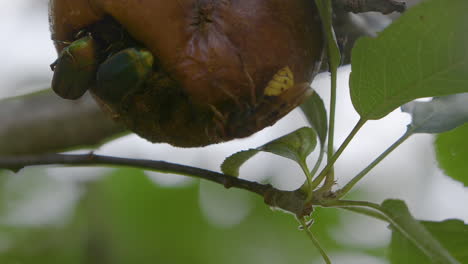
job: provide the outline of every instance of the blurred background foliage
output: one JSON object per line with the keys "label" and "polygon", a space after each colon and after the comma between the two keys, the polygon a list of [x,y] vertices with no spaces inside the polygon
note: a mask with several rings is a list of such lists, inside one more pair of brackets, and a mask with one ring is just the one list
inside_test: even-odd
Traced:
{"label": "blurred background foliage", "polygon": [[[298,222],[290,215],[273,211],[266,207],[260,197],[240,190],[225,190],[221,186],[193,181],[178,187],[162,187],[150,180],[140,169],[118,169],[91,181],[65,181],[45,175],[45,170],[33,169],[20,176],[7,173],[2,174],[1,194],[10,194],[1,200],[0,247],[0,263],[10,264],[23,263],[71,264],[76,263],[140,263],[309,263],[319,257],[305,235],[298,228]],[[318,208],[314,213],[316,220],[312,230],[332,254],[350,251],[380,258],[385,255],[384,245],[373,248],[347,245],[334,236],[334,231],[340,223],[340,216],[336,210]],[[50,213],[48,219],[23,221],[22,218],[34,218],[34,211],[41,211],[41,201],[33,199],[34,193],[47,190],[51,186],[60,187],[78,193],[76,200],[68,198],[68,210]],[[203,209],[201,189],[217,202],[215,219]],[[228,199],[221,194],[229,192]],[[244,208],[249,208],[247,214],[243,213]],[[73,188],[63,186],[73,184]],[[364,263],[360,262],[341,262],[346,263]],[[243,201],[236,204],[231,201]]]}

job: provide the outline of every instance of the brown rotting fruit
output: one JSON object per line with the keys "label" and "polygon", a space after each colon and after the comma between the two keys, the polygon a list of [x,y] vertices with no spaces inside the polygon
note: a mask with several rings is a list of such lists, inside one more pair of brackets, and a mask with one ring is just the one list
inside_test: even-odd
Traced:
{"label": "brown rotting fruit", "polygon": [[141,136],[153,142],[166,142],[176,146],[187,147],[202,146],[248,136],[274,123],[302,102],[311,91],[309,85],[318,70],[323,48],[321,28],[314,2],[309,0],[76,0],[50,0],[50,17],[52,36],[59,53],[85,32],[94,38],[98,44],[97,67],[118,67],[115,63],[103,66],[106,60],[126,49],[148,50],[154,58],[150,73],[135,87],[106,86],[105,90],[95,81],[89,88],[100,105],[116,119]]}

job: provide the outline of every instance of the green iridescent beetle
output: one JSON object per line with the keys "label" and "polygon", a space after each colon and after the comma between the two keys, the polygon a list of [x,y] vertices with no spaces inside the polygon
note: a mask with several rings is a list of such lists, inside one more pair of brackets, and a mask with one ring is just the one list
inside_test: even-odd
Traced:
{"label": "green iridescent beetle", "polygon": [[127,48],[111,56],[100,65],[97,74],[97,80],[94,92],[100,97],[105,99],[110,103],[115,104],[119,104],[126,96],[128,94],[143,86],[143,84],[151,73],[153,64],[153,57],[151,53],[145,49]]}
{"label": "green iridescent beetle", "polygon": [[52,81],[52,88],[60,97],[67,99],[77,99],[83,95],[94,80],[95,78],[97,67],[97,44],[91,36],[86,36],[75,41],[65,48],[63,49],[58,58],[51,66],[54,73]]}
{"label": "green iridescent beetle", "polygon": [[52,88],[56,94],[63,98],[72,100],[80,98],[91,86],[99,96],[109,102],[117,105],[129,92],[141,88],[152,71],[153,63],[153,56],[148,50],[129,47],[119,51],[113,48],[123,46],[115,43],[108,44],[102,41],[94,39],[90,33],[86,36],[74,41],[68,46],[62,50],[58,58],[51,66],[54,73],[52,83]]}

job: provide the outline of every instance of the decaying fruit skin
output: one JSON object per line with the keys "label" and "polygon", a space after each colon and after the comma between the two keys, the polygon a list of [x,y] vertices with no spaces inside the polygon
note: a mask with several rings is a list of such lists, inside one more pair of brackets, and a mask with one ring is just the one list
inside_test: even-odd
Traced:
{"label": "decaying fruit skin", "polygon": [[303,101],[309,92],[309,84],[319,68],[323,45],[321,27],[313,1],[308,0],[90,0],[50,0],[50,17],[52,36],[59,53],[69,43],[75,40],[76,33],[110,17],[114,18],[130,36],[144,48],[149,50],[155,58],[153,72],[141,89],[130,92],[116,104],[104,96],[96,94],[97,88],[90,87],[97,101],[117,119],[141,136],[153,142],[166,142],[176,146],[188,147],[201,146],[247,136],[275,123],[279,119]]}

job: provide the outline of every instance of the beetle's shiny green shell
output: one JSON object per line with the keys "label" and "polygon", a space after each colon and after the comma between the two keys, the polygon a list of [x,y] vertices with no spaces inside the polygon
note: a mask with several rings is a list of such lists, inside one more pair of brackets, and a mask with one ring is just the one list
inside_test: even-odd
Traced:
{"label": "beetle's shiny green shell", "polygon": [[61,51],[59,57],[51,66],[54,71],[52,82],[52,88],[60,97],[67,99],[77,99],[83,95],[94,81],[97,67],[97,48],[95,42],[91,36],[87,36],[73,42]]}
{"label": "beetle's shiny green shell", "polygon": [[146,50],[140,50],[133,48],[127,48],[111,56],[99,66],[97,74],[97,83],[93,90],[97,96],[108,103],[115,105],[121,103],[125,96],[141,87],[151,73],[154,60],[152,54]]}

